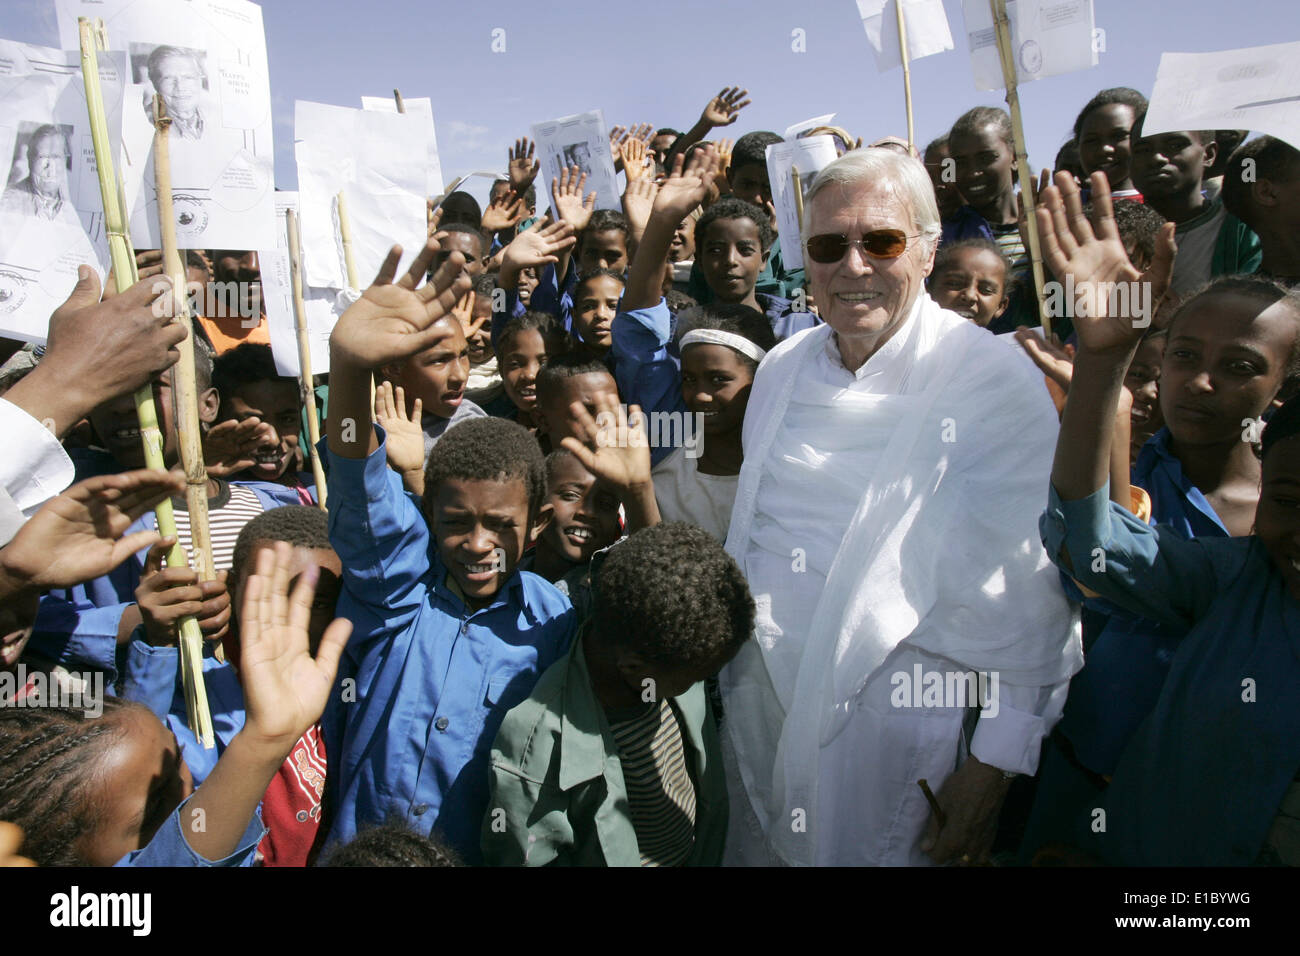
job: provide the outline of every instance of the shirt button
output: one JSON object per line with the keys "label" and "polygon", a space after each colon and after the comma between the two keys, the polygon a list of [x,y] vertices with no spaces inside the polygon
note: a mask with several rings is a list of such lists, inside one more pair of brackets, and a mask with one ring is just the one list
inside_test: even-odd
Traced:
{"label": "shirt button", "polygon": [[428,804],[419,804],[414,807],[412,812],[416,816],[422,816],[426,812],[428,808]]}
{"label": "shirt button", "polygon": [[437,719],[435,723],[436,730],[444,733],[449,725],[449,720],[447,717],[443,716]]}

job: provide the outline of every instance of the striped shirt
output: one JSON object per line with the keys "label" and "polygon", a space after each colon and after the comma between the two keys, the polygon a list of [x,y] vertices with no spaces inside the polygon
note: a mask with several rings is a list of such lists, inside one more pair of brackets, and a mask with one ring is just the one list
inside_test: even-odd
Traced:
{"label": "striped shirt", "polygon": [[676,866],[685,864],[694,848],[696,805],[695,787],[688,768],[686,751],[674,709],[666,699],[656,706],[648,706],[642,713],[625,720],[610,722],[611,732],[618,746],[631,817],[643,866]]}
{"label": "striped shirt", "polygon": [[[213,556],[213,569],[217,572],[230,569],[236,540],[244,525],[264,511],[261,501],[251,489],[218,480],[218,494],[208,500],[208,516]],[[191,549],[190,520],[184,495],[172,498],[179,543],[188,555]]]}

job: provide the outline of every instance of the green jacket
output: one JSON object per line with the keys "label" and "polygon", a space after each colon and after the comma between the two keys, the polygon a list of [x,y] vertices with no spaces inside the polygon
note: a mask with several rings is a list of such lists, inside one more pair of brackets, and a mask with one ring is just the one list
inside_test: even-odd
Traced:
{"label": "green jacket", "polygon": [[[579,633],[567,657],[556,662],[542,676],[529,698],[508,713],[494,742],[491,757],[491,794],[482,832],[483,858],[488,865],[523,865],[640,866],[640,851],[630,816],[619,754],[604,712],[592,688]],[[686,865],[719,865],[727,826],[727,799],[718,734],[703,683],[697,683],[673,701],[692,768],[696,791],[695,847]]]}

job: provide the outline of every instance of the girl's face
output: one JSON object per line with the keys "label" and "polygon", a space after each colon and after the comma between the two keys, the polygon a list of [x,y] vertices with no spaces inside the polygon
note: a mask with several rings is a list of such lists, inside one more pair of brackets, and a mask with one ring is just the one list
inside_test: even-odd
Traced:
{"label": "girl's face", "polygon": [[574,328],[585,343],[597,349],[608,349],[612,344],[612,326],[624,288],[623,283],[610,276],[598,276],[579,283],[575,290],[575,298],[572,314]]}
{"label": "girl's face", "polygon": [[526,267],[520,271],[517,288],[517,294],[520,302],[526,307],[530,304],[532,293],[539,283],[536,269],[532,267]]}
{"label": "girl's face", "polygon": [[687,346],[682,352],[682,388],[684,401],[689,412],[704,414],[703,429],[705,434],[720,434],[738,430],[742,424],[753,380],[753,372],[743,357],[733,349],[722,345],[700,343]]}
{"label": "girl's face", "polygon": [[1079,153],[1083,172],[1088,175],[1095,171],[1102,171],[1106,176],[1111,189],[1131,187],[1130,170],[1130,134],[1135,116],[1133,107],[1120,103],[1112,103],[1094,109],[1085,116],[1080,128]]}
{"label": "girl's face", "polygon": [[1300,602],[1300,440],[1293,436],[1272,446],[1262,465],[1262,482],[1255,522],[1255,532],[1282,577],[1292,598]]}
{"label": "girl's face", "polygon": [[1159,386],[1165,339],[1164,335],[1142,340],[1127,371],[1124,384],[1133,395],[1131,415],[1131,439],[1134,447],[1139,448],[1164,425],[1159,402]]}
{"label": "girl's face", "polygon": [[677,227],[669,247],[668,260],[672,262],[684,262],[692,259],[695,253],[694,230],[694,220],[691,216],[681,221]]}
{"label": "girl's face", "polygon": [[531,415],[537,411],[536,381],[537,374],[546,360],[546,345],[542,335],[537,329],[525,329],[506,340],[499,364],[499,369],[507,396],[518,409]]}
{"label": "girl's face", "polygon": [[956,186],[970,205],[978,211],[998,205],[1012,189],[1016,163],[1012,149],[1004,140],[996,124],[987,124],[973,134],[956,133],[950,136],[949,145],[950,155],[955,161]]}
{"label": "girl's face", "polygon": [[1159,399],[1165,423],[1178,443],[1188,445],[1227,444],[1242,441],[1244,419],[1257,419],[1269,406],[1281,386],[1297,334],[1296,316],[1281,301],[1262,309],[1259,301],[1233,293],[1202,294],[1184,307],[1170,326],[1161,369]]}
{"label": "girl's face", "polygon": [[79,854],[92,866],[111,866],[129,853],[146,846],[179,805],[191,795],[194,789],[193,780],[175,735],[144,707],[129,707],[115,713],[111,719],[121,723],[120,731],[107,746],[95,769],[97,779],[103,782],[95,803],[100,807],[99,827],[81,836],[78,843]]}
{"label": "girl's face", "polygon": [[1005,264],[1000,257],[986,249],[962,249],[945,263],[942,272],[935,271],[931,286],[931,296],[942,307],[956,312],[981,327],[985,327],[1005,310],[1007,304]]}

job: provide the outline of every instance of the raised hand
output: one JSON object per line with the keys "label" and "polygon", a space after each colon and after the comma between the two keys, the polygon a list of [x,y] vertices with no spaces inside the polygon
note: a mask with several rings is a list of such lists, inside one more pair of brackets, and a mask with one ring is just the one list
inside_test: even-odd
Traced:
{"label": "raised hand", "polygon": [[402,250],[399,246],[392,247],[374,282],[339,319],[330,337],[331,353],[346,364],[373,370],[424,351],[453,332],[435,323],[450,314],[455,302],[468,292],[480,268],[479,263],[467,264],[460,252],[453,252],[427,283],[420,284],[439,250],[437,240],[430,239],[404,275],[394,281]]}
{"label": "raised hand", "polygon": [[512,189],[502,194],[484,210],[481,221],[481,227],[484,231],[496,233],[512,229],[526,216],[527,210],[524,199]]}
{"label": "raised hand", "polygon": [[633,237],[639,241],[644,232],[653,211],[655,200],[660,190],[660,186],[648,177],[630,179],[622,198],[624,211],[629,220],[629,224]]}
{"label": "raised hand", "polygon": [[274,426],[254,416],[241,420],[227,420],[214,425],[203,437],[203,453],[205,467],[209,476],[216,478],[226,478],[250,468],[255,464],[254,456],[258,448],[278,443],[278,437]]}
{"label": "raised hand", "polygon": [[647,150],[646,143],[642,140],[629,136],[620,146],[620,154],[623,161],[623,166],[629,185],[635,180],[649,177],[645,161]]}
{"label": "raised hand", "polygon": [[558,218],[570,224],[577,233],[585,229],[594,211],[596,196],[595,192],[589,193],[584,201],[582,193],[588,176],[575,165],[562,170],[560,178],[553,178],[552,189],[553,207]]}
{"label": "raised hand", "polygon": [[199,581],[196,571],[187,566],[163,568],[163,561],[176,539],[171,536],[150,547],[140,582],[134,592],[143,623],[147,643],[154,646],[171,646],[177,643],[177,625],[182,618],[190,616],[196,617],[205,639],[216,640],[224,636],[230,622],[231,602],[226,584],[227,572],[221,571],[215,581]]}
{"label": "raised hand", "polygon": [[728,138],[723,138],[716,143],[718,155],[718,167],[715,176],[715,183],[720,194],[726,194],[729,189],[728,174],[733,148],[733,141]]}
{"label": "raised hand", "polygon": [[716,96],[709,101],[701,115],[701,123],[713,128],[730,125],[736,121],[740,110],[751,103],[747,91],[734,87],[725,88]]}
{"label": "raised hand", "polygon": [[473,315],[477,297],[475,292],[471,290],[457,302],[452,309],[452,313],[460,322],[466,338],[470,340],[486,321],[486,316],[475,321]]}
{"label": "raised hand", "polygon": [[1072,346],[1061,346],[1058,341],[1048,341],[1036,330],[1021,325],[1016,331],[1014,337],[1029,357],[1046,377],[1048,390],[1059,414],[1063,411],[1073,373],[1073,362],[1074,350]]}
{"label": "raised hand", "polygon": [[574,227],[569,222],[561,221],[544,226],[539,223],[517,235],[503,250],[501,271],[504,277],[508,274],[517,275],[518,271],[528,267],[539,268],[550,263],[556,263],[560,253],[572,247],[576,242]]}
{"label": "raised hand", "polygon": [[[1109,186],[1103,173],[1094,173],[1091,178],[1093,213],[1091,223],[1083,212],[1079,188],[1068,173],[1057,173],[1054,184],[1043,189],[1036,211],[1044,258],[1054,275],[1061,281],[1072,275],[1077,292],[1074,307],[1074,323],[1081,347],[1094,351],[1128,350],[1140,339],[1152,316],[1139,314],[1134,306],[1141,301],[1141,284],[1148,284],[1152,303],[1159,302],[1168,286],[1174,257],[1174,224],[1165,223],[1157,239],[1155,258],[1146,273],[1139,273],[1128,259],[1114,219]],[[1126,314],[1110,314],[1111,291],[1121,284],[1129,284],[1123,299],[1131,305]]]}
{"label": "raised hand", "polygon": [[436,208],[432,199],[427,199],[427,236],[432,237],[437,231],[443,215],[443,210],[440,206]]}
{"label": "raised hand", "polygon": [[540,162],[534,158],[535,145],[527,136],[517,140],[515,146],[508,151],[508,173],[511,189],[517,196],[522,196],[535,179],[540,169]]}
{"label": "raised hand", "polygon": [[611,147],[611,152],[616,155],[618,154],[619,146],[628,135],[628,129],[621,125],[616,125],[609,130],[609,136]]}
{"label": "raised hand", "polygon": [[655,524],[659,519],[651,474],[651,459],[644,414],[638,406],[623,407],[614,396],[606,394],[595,398],[595,418],[579,401],[570,405],[580,438],[566,437],[560,443],[593,474],[616,488],[627,513],[630,530]]}
{"label": "raised hand", "polygon": [[674,226],[705,200],[716,177],[719,162],[717,148],[711,144],[694,152],[688,164],[684,164],[684,157],[680,154],[674,157],[673,167],[667,178],[661,183],[654,205],[654,215],[671,219]]}
{"label": "raised hand", "polygon": [[246,580],[239,619],[241,644],[240,678],[246,702],[246,722],[242,733],[249,734],[256,743],[287,752],[324,711],[340,658],[353,626],[345,619],[334,620],[323,634],[315,660],[309,650],[308,628],[319,569],[314,563],[303,569],[290,595],[290,579],[297,571],[293,547],[286,542],[276,542],[275,547],[258,550],[254,570]]}
{"label": "raised hand", "polygon": [[422,400],[416,397],[411,414],[408,418],[404,389],[385,381],[378,386],[375,393],[375,420],[386,430],[386,449],[388,464],[401,476],[409,489],[413,491],[407,476],[413,477],[418,473],[422,490],[425,460],[423,431],[421,426],[422,416]]}
{"label": "raised hand", "polygon": [[44,504],[0,552],[0,595],[22,592],[35,593],[55,588],[67,588],[104,575],[143,548],[160,540],[157,531],[143,530],[122,537],[131,524],[165,498],[184,490],[184,475],[180,472],[163,472],[147,469],[91,478],[78,483]]}

